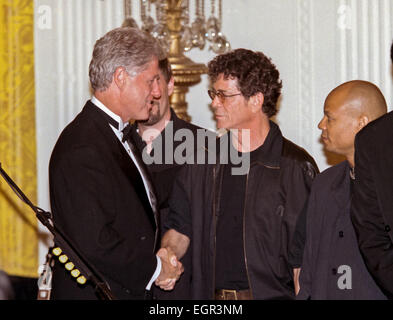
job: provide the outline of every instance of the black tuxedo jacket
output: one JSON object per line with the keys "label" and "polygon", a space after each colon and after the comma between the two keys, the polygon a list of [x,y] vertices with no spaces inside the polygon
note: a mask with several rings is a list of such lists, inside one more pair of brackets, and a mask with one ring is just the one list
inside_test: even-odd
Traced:
{"label": "black tuxedo jacket", "polygon": [[356,178],[354,188],[354,193],[351,212],[353,222],[358,238],[359,245],[367,266],[377,282],[389,297],[393,298],[393,112],[391,112],[372,122],[357,134],[355,142],[355,172]]}
{"label": "black tuxedo jacket", "polygon": [[[88,100],[82,111],[62,132],[53,150],[49,167],[50,191],[51,207],[55,224],[69,237],[89,263],[95,266],[108,283],[117,299],[139,299],[144,297],[145,288],[153,274],[157,264],[154,251],[156,235],[155,219],[147,197],[143,182],[135,165],[110,127],[102,111]],[[57,262],[55,266],[52,293],[53,299],[97,299],[93,288],[90,283],[80,287],[61,264]]]}

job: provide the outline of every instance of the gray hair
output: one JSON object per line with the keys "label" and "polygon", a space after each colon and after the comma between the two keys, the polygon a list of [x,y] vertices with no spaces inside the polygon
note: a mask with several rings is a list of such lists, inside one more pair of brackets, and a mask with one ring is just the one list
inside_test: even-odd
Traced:
{"label": "gray hair", "polygon": [[92,59],[89,66],[89,74],[91,86],[94,91],[103,91],[108,88],[112,80],[113,74],[118,67],[124,67],[131,77],[143,71],[148,63],[155,57],[160,60],[164,54],[162,50],[155,39],[145,32],[135,28],[127,27],[122,27],[111,30],[102,37],[96,41],[93,52]]}

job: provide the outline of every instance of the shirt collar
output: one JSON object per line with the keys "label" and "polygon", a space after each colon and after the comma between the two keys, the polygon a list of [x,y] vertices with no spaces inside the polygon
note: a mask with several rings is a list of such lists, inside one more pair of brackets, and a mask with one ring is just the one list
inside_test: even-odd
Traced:
{"label": "shirt collar", "polygon": [[100,101],[93,95],[91,99],[91,102],[95,105],[101,110],[114,120],[115,120],[118,125],[117,127],[113,124],[115,123],[110,123],[111,126],[115,129],[119,131],[121,131],[129,124],[128,122],[124,123],[120,117],[120,116],[116,114],[109,109]]}

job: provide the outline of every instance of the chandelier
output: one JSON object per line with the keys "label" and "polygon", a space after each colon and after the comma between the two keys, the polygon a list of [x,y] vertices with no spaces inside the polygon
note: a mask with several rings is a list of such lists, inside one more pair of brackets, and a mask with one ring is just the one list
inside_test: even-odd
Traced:
{"label": "chandelier", "polygon": [[[193,62],[190,58],[186,57],[184,53],[195,48],[204,49],[207,43],[210,44],[208,49],[217,54],[222,54],[230,51],[231,47],[226,38],[221,31],[222,21],[222,0],[210,0],[210,14],[207,21],[205,17],[205,0],[195,0],[194,4],[195,10],[194,14],[190,16],[190,0],[140,0],[140,17],[141,24],[140,29],[151,34],[155,38],[166,52],[167,56],[172,68],[174,79],[174,90],[170,98],[170,102],[171,106],[179,118],[188,121],[192,120],[187,110],[188,106],[186,99],[186,95],[190,87],[200,82],[202,74],[207,73],[206,64]],[[134,27],[138,28],[138,24],[134,19],[132,13],[132,0],[124,0],[124,5],[125,19],[122,26]]]}
{"label": "chandelier", "polygon": [[[180,29],[178,30],[180,35],[180,44],[183,52],[187,52],[195,48],[204,49],[207,43],[210,44],[208,49],[217,54],[222,54],[230,51],[231,47],[229,42],[223,34],[221,30],[222,24],[222,0],[210,0],[210,15],[206,20],[205,15],[205,0],[195,0],[194,5],[195,10],[192,23],[190,17],[190,0],[181,0],[178,8],[181,12],[180,19]],[[168,0],[140,0],[140,11],[141,29],[151,34],[160,44],[165,51],[169,54],[171,43],[170,31],[168,28],[167,20]],[[123,26],[139,27],[132,15],[132,0],[124,0],[125,20]],[[153,15],[153,5],[155,10]]]}

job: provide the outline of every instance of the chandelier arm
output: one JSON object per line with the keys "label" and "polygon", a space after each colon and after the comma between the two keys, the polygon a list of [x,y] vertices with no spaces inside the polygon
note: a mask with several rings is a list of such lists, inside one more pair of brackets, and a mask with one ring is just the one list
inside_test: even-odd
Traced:
{"label": "chandelier arm", "polygon": [[132,17],[132,5],[131,0],[124,0],[124,14],[126,19]]}

